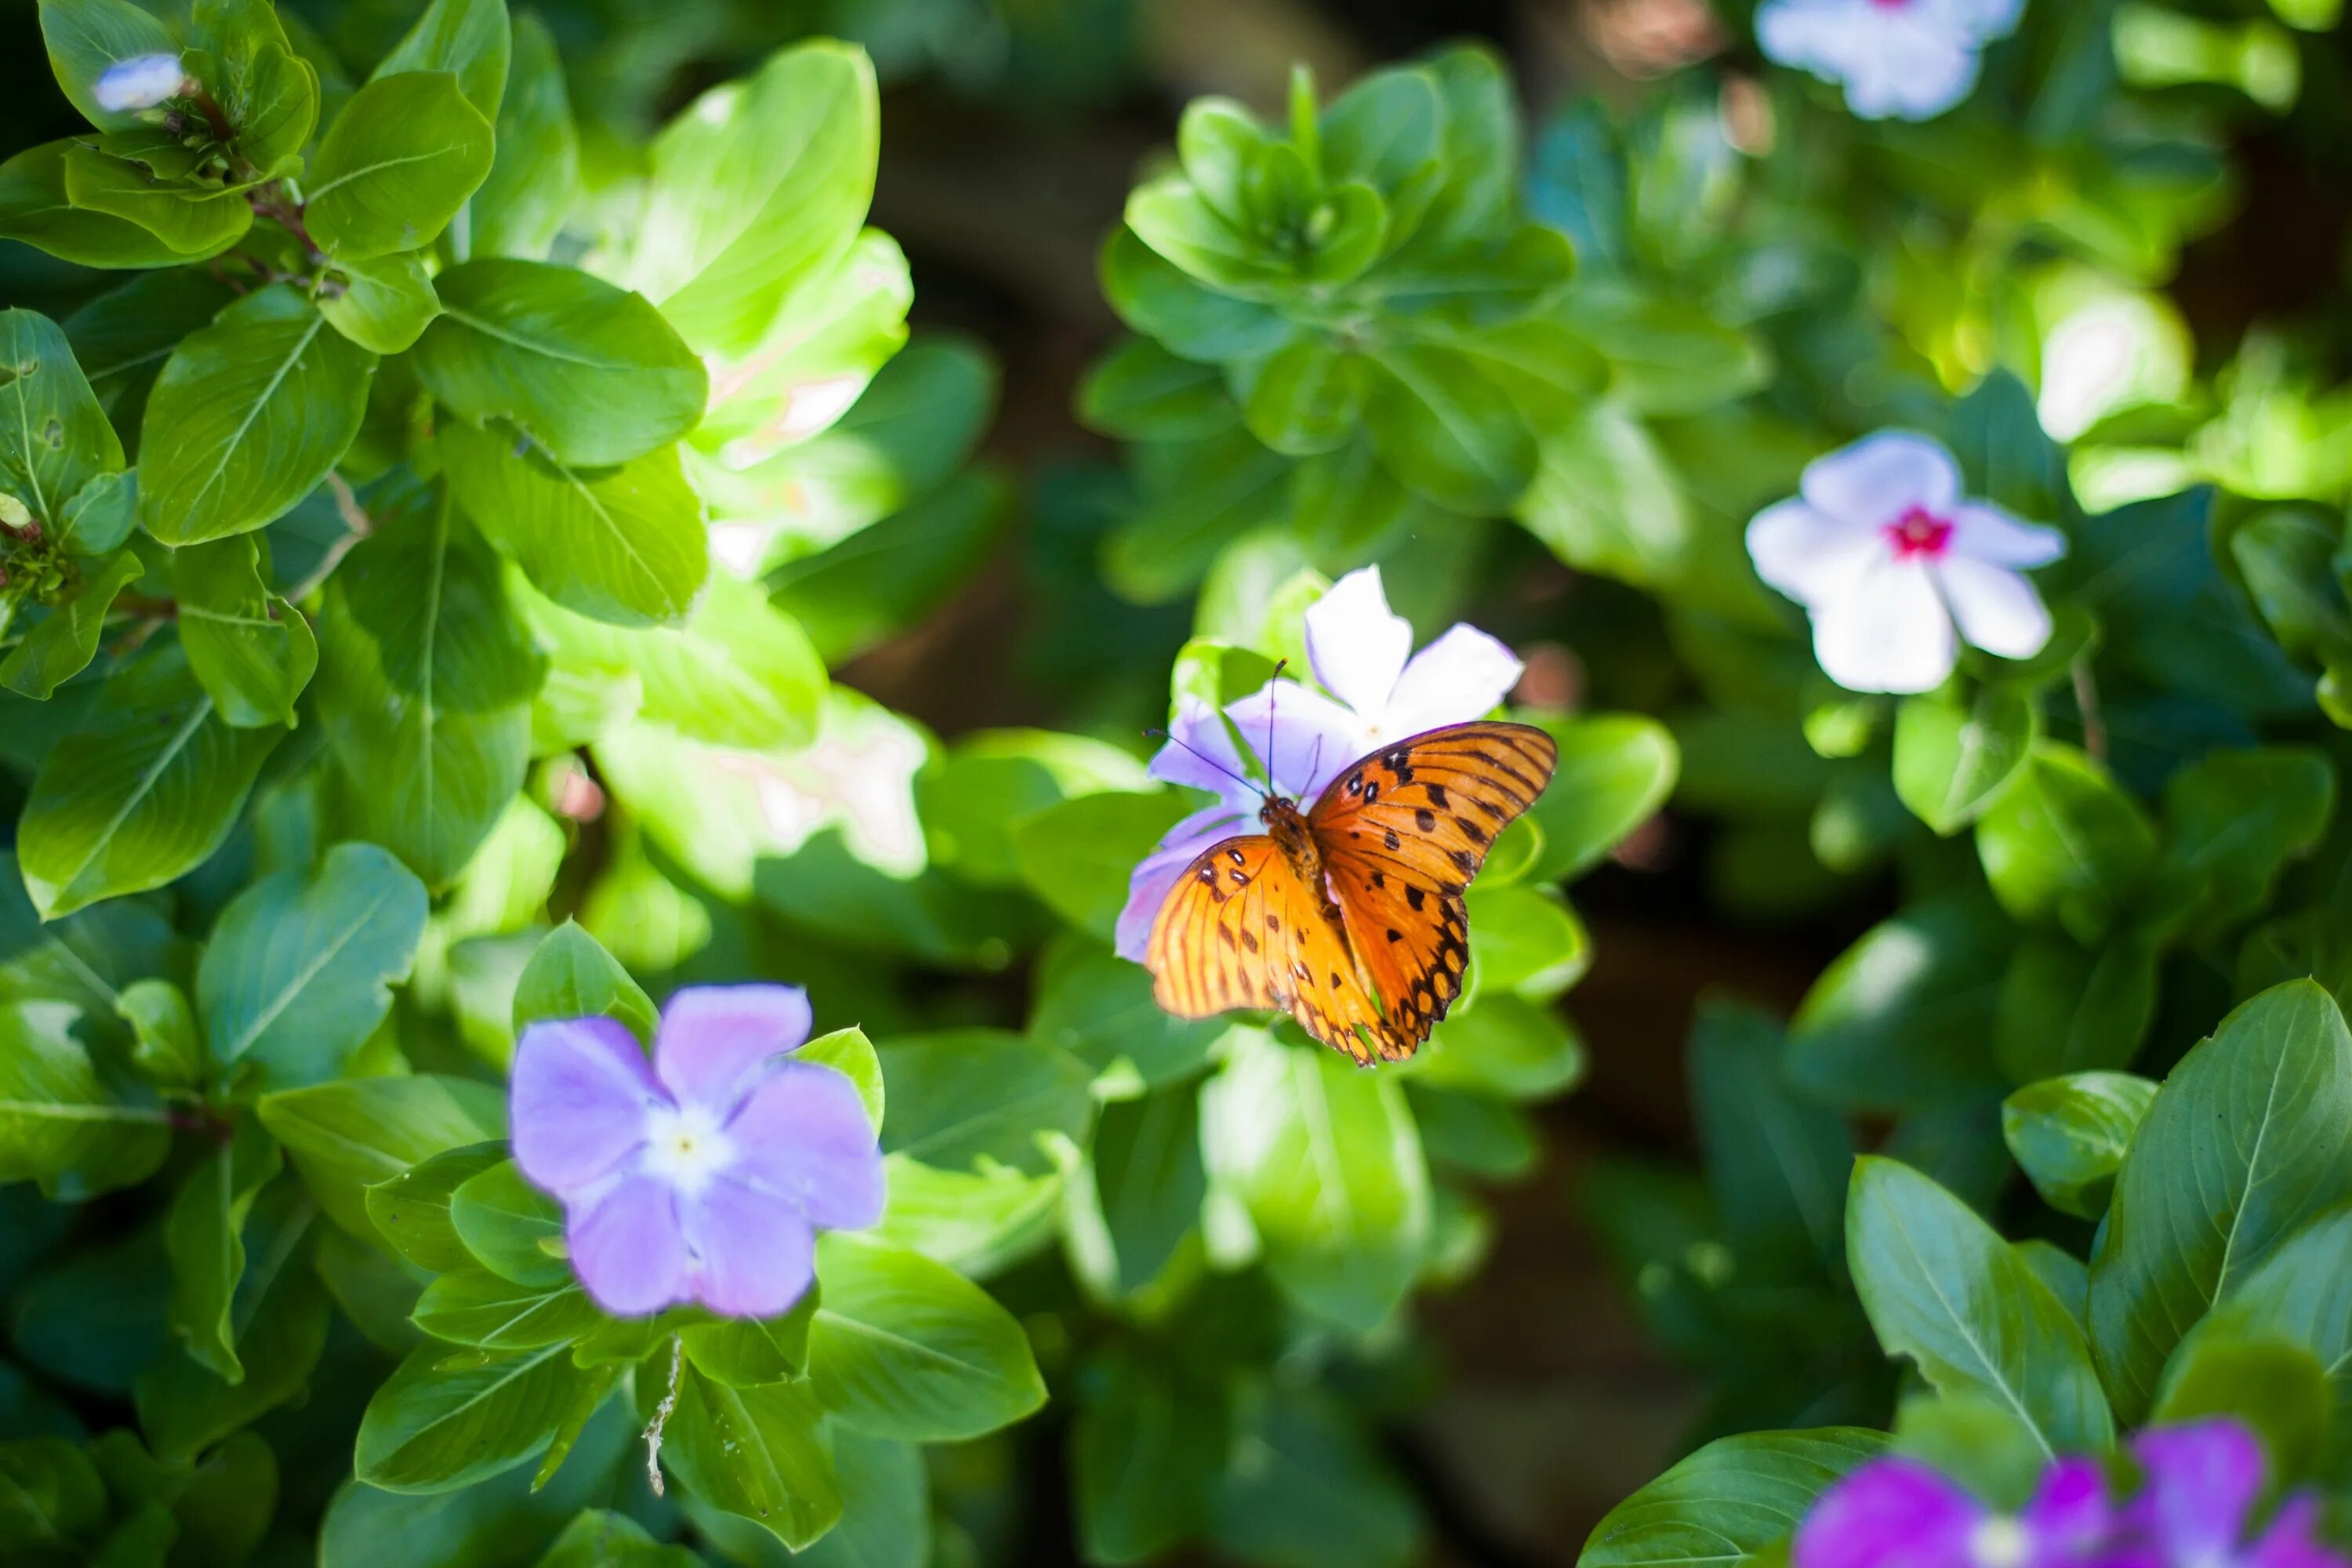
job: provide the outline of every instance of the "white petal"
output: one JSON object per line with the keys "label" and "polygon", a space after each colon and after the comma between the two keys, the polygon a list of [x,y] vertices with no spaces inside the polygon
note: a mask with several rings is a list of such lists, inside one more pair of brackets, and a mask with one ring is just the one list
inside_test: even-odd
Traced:
{"label": "white petal", "polygon": [[1115,946],[1118,956],[1139,963],[1144,959],[1152,926],[1168,893],[1192,858],[1221,838],[1247,830],[1248,820],[1222,805],[1192,815],[1177,824],[1131,874],[1129,896],[1117,922]]}
{"label": "white petal", "polygon": [[2021,574],[2004,567],[1953,555],[1935,566],[1951,611],[1966,641],[1999,657],[2014,659],[2031,658],[2046,645],[2052,629],[2052,617],[2031,582]]}
{"label": "white petal", "polygon": [[1249,771],[1228,730],[1214,710],[1196,697],[1187,696],[1181,700],[1177,715],[1170,729],[1170,739],[1148,766],[1152,778],[1214,793],[1230,809],[1255,810],[1259,794],[1247,776]]}
{"label": "white petal", "polygon": [[[1328,697],[1284,679],[1227,706],[1225,711],[1241,732],[1245,744],[1261,752],[1265,776],[1271,777],[1276,791],[1296,800],[1312,800],[1329,781],[1370,749],[1367,731],[1359,715]],[[1248,808],[1255,814],[1257,803],[1254,796]]]}
{"label": "white petal", "polygon": [[1877,526],[1834,521],[1801,500],[1791,499],[1767,509],[1750,521],[1745,540],[1759,575],[1769,584],[1802,604],[1838,600],[1853,591],[1865,571],[1890,554]]}
{"label": "white petal", "polygon": [[1881,431],[1809,463],[1800,482],[1803,499],[1816,510],[1837,521],[1874,528],[1894,521],[1906,510],[1916,505],[1938,515],[1948,515],[1959,500],[1960,478],[1956,461],[1946,448],[1932,439],[1906,430]]}
{"label": "white petal", "polygon": [[1377,567],[1364,567],[1344,576],[1306,613],[1306,637],[1315,679],[1370,722],[1379,721],[1412,649],[1412,635],[1410,624],[1389,609]]}
{"label": "white petal", "polygon": [[1767,0],[1757,11],[1754,24],[1759,48],[1769,58],[1782,65],[1807,70],[1828,80],[1843,79],[1858,43],[1866,43],[1870,19],[1864,13],[1867,5],[1852,0]]}
{"label": "white petal", "polygon": [[1849,110],[1861,118],[1919,121],[1934,118],[1965,100],[1973,89],[1979,71],[1976,38],[1971,32],[1943,26],[1925,16],[1905,16],[1900,25],[1887,27],[1878,47],[1858,61],[1844,78]]}
{"label": "white petal", "polygon": [[1525,667],[1507,645],[1468,624],[1457,624],[1408,661],[1391,700],[1385,720],[1371,738],[1374,744],[1399,740],[1432,729],[1477,719],[1495,710],[1516,685]]}
{"label": "white petal", "polygon": [[2064,555],[2068,544],[2064,534],[2055,528],[2021,521],[2004,509],[1990,503],[1970,500],[1960,505],[1953,515],[1954,530],[1949,545],[1954,555],[1998,566],[2025,568],[2048,564]]}
{"label": "white petal", "polygon": [[1869,572],[1854,593],[1813,608],[1814,652],[1823,670],[1839,685],[1853,691],[1913,693],[1934,689],[1950,674],[1958,654],[1951,619],[1926,570],[1917,564],[1889,563]]}

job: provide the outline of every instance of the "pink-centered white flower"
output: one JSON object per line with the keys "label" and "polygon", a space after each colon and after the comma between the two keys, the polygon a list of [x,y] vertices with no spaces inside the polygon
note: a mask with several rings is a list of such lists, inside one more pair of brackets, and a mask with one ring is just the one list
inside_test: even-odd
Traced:
{"label": "pink-centered white flower", "polygon": [[1226,836],[1257,831],[1262,786],[1309,805],[1349,764],[1383,745],[1435,728],[1478,719],[1492,711],[1516,685],[1524,666],[1504,644],[1467,624],[1457,624],[1416,654],[1410,623],[1390,610],[1377,566],[1349,573],[1305,614],[1308,661],[1320,691],[1283,678],[1217,711],[1196,698],[1184,698],[1150,771],[1156,779],[1209,792],[1215,801],[1178,823],[1135,870],[1117,930],[1117,952],[1140,963],[1160,906],[1189,861]]}
{"label": "pink-centered white flower", "polygon": [[1967,98],[1977,83],[1981,48],[2015,29],[2024,0],[1764,0],[1754,19],[1759,45],[1766,57],[1843,87],[1850,111],[1862,118],[1922,121],[1941,114]]}
{"label": "pink-centered white flower", "polygon": [[1761,579],[1807,608],[1820,667],[1839,685],[1854,691],[1911,693],[1931,690],[1950,676],[1961,640],[2003,658],[2022,659],[2040,652],[2051,635],[2051,616],[2024,570],[2047,564],[2064,553],[2064,537],[2054,529],[2021,521],[1997,505],[1962,497],[1958,465],[1941,445],[1923,436],[1892,430],[1876,434],[1810,463],[1801,479],[1801,495],[1758,513],[1747,528],[1748,549]]}

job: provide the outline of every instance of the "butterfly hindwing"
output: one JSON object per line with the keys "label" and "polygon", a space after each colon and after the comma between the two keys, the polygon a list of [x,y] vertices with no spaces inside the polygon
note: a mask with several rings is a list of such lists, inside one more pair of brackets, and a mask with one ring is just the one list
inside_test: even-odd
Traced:
{"label": "butterfly hindwing", "polygon": [[1365,757],[1332,782],[1307,817],[1351,943],[1384,1008],[1387,1029],[1409,1057],[1460,994],[1468,960],[1465,890],[1501,830],[1527,810],[1549,782],[1557,761],[1557,744],[1540,729],[1513,723],[1484,722],[1446,727],[1404,740]]}

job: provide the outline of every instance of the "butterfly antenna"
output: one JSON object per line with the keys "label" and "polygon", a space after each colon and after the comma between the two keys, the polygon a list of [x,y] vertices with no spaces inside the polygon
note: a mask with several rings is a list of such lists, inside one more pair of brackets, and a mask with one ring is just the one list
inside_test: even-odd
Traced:
{"label": "butterfly antenna", "polygon": [[1238,773],[1216,760],[1162,729],[1153,729],[1143,731],[1148,738],[1156,738],[1169,742],[1204,763],[1246,789],[1258,792],[1259,787],[1255,783]]}
{"label": "butterfly antenna", "polygon": [[1274,754],[1276,713],[1278,706],[1278,683],[1287,661],[1286,658],[1276,662],[1267,688],[1268,708],[1266,745],[1264,754],[1269,795],[1279,789]]}

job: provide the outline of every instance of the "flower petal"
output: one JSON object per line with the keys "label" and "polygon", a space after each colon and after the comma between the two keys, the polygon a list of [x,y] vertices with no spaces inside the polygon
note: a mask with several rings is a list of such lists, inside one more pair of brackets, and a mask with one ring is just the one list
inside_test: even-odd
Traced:
{"label": "flower petal", "polygon": [[1877,45],[1843,76],[1848,109],[1860,118],[1923,121],[1936,117],[1964,100],[1975,88],[1979,70],[1977,36],[1970,30],[1955,29],[1927,15],[1896,13],[1883,29]]}
{"label": "flower petal", "polygon": [[651,1176],[631,1175],[613,1184],[590,1202],[569,1215],[566,1233],[572,1269],[590,1297],[607,1313],[616,1316],[643,1316],[689,1298],[689,1260],[679,1221],[674,1188]]}
{"label": "flower petal", "polygon": [[2082,1457],[2068,1457],[2052,1463],[2018,1521],[2036,1547],[2031,1561],[2052,1564],[2084,1562],[2101,1552],[2113,1530],[2115,1510],[2108,1497],[2105,1472],[2096,1461]]}
{"label": "flower petal", "polygon": [[2056,528],[2022,521],[2004,509],[1988,502],[1971,500],[1961,503],[1954,511],[1950,547],[1952,553],[1989,563],[2013,568],[2035,568],[2054,562],[2066,552],[2067,537]]}
{"label": "flower petal", "polygon": [[1246,830],[1248,820],[1221,803],[1186,818],[1169,832],[1159,847],[1139,864],[1131,875],[1129,895],[1117,923],[1115,945],[1118,955],[1140,963],[1147,952],[1150,931],[1168,893],[1192,859],[1221,838]]}
{"label": "flower petal", "polygon": [[1923,566],[1885,562],[1873,568],[1852,594],[1812,608],[1815,655],[1823,670],[1839,685],[1853,691],[1916,693],[1933,689],[1948,678],[1957,658],[1957,644],[1951,618]]}
{"label": "flower petal", "polygon": [[1408,661],[1392,694],[1384,721],[1371,739],[1375,743],[1402,739],[1432,729],[1479,719],[1500,704],[1518,680],[1525,666],[1505,643],[1475,627],[1458,623]]}
{"label": "flower petal", "polygon": [[1892,553],[1878,527],[1835,521],[1798,498],[1769,507],[1751,519],[1746,536],[1747,546],[1760,579],[1781,593],[1805,605],[1833,600],[1854,591],[1869,568]]}
{"label": "flower petal", "polygon": [[[1366,729],[1359,715],[1328,697],[1284,679],[1227,706],[1226,710],[1248,744],[1268,748],[1263,761],[1277,792],[1296,800],[1311,801],[1328,783],[1370,749]],[[1257,804],[1254,799],[1248,808],[1255,815]]]}
{"label": "flower petal", "polygon": [[1853,59],[1855,43],[1869,22],[1862,5],[1852,0],[1765,0],[1756,12],[1754,25],[1759,48],[1768,58],[1782,65],[1809,71],[1826,79],[1842,80]]}
{"label": "flower petal", "polygon": [[885,1174],[878,1140],[856,1088],[843,1073],[821,1063],[787,1061],[779,1065],[754,1086],[726,1130],[741,1153],[726,1178],[784,1199],[814,1226],[829,1229],[858,1229],[878,1223],[885,1202]]}
{"label": "flower petal", "polygon": [[1836,521],[1874,529],[1895,521],[1910,507],[1918,506],[1938,516],[1948,516],[1960,500],[1960,478],[1956,461],[1942,445],[1926,437],[1902,430],[1884,430],[1809,463],[1801,479],[1801,494],[1815,510]]}
{"label": "flower petal", "polygon": [[522,1173],[535,1185],[557,1194],[573,1194],[623,1167],[644,1144],[646,1112],[669,1101],[635,1039],[624,1026],[607,1017],[535,1022],[523,1031],[512,1060],[509,1110],[513,1154]]}
{"label": "flower petal", "polygon": [[786,1199],[745,1184],[730,1173],[718,1177],[693,1197],[678,1200],[679,1219],[692,1259],[693,1295],[713,1311],[730,1317],[770,1318],[784,1312],[805,1292],[814,1277],[814,1234],[806,1218]]}
{"label": "flower petal", "polygon": [[1183,697],[1170,728],[1170,740],[1151,760],[1148,772],[1157,780],[1211,792],[1232,809],[1255,809],[1259,796],[1247,776],[1250,771],[1231,733],[1215,710],[1195,696]]}
{"label": "flower petal", "polygon": [[2053,619],[2032,583],[2015,571],[1954,555],[1933,567],[1963,638],[1972,645],[2000,657],[2014,659],[2031,658],[2047,645]]}
{"label": "flower petal", "polygon": [[1798,1530],[1791,1550],[1791,1568],[1971,1568],[1969,1537],[1985,1512],[1963,1489],[1922,1464],[1904,1458],[1877,1458],[1853,1470],[1821,1497]]}
{"label": "flower petal", "polygon": [[769,1058],[798,1048],[809,1037],[813,1016],[804,990],[772,984],[687,988],[676,992],[663,1009],[655,1050],[656,1072],[680,1102],[703,1103],[725,1116],[741,1098],[748,1071]]}
{"label": "flower petal", "polygon": [[1346,574],[1305,614],[1306,635],[1310,664],[1317,681],[1351,708],[1368,724],[1380,723],[1413,646],[1411,624],[1390,611],[1377,566],[1368,566]]}
{"label": "flower petal", "polygon": [[2227,1562],[2235,1553],[2250,1508],[2262,1489],[2265,1465],[2260,1444],[2248,1429],[2235,1421],[2223,1419],[2143,1431],[2131,1442],[2132,1452],[2145,1473],[2145,1485],[2132,1505],[2132,1515],[2170,1563]]}
{"label": "flower petal", "polygon": [[2347,1558],[2321,1542],[2315,1533],[2321,1509],[2317,1499],[2305,1495],[2290,1498],[2279,1510],[2244,1561],[2247,1568],[2347,1568]]}

